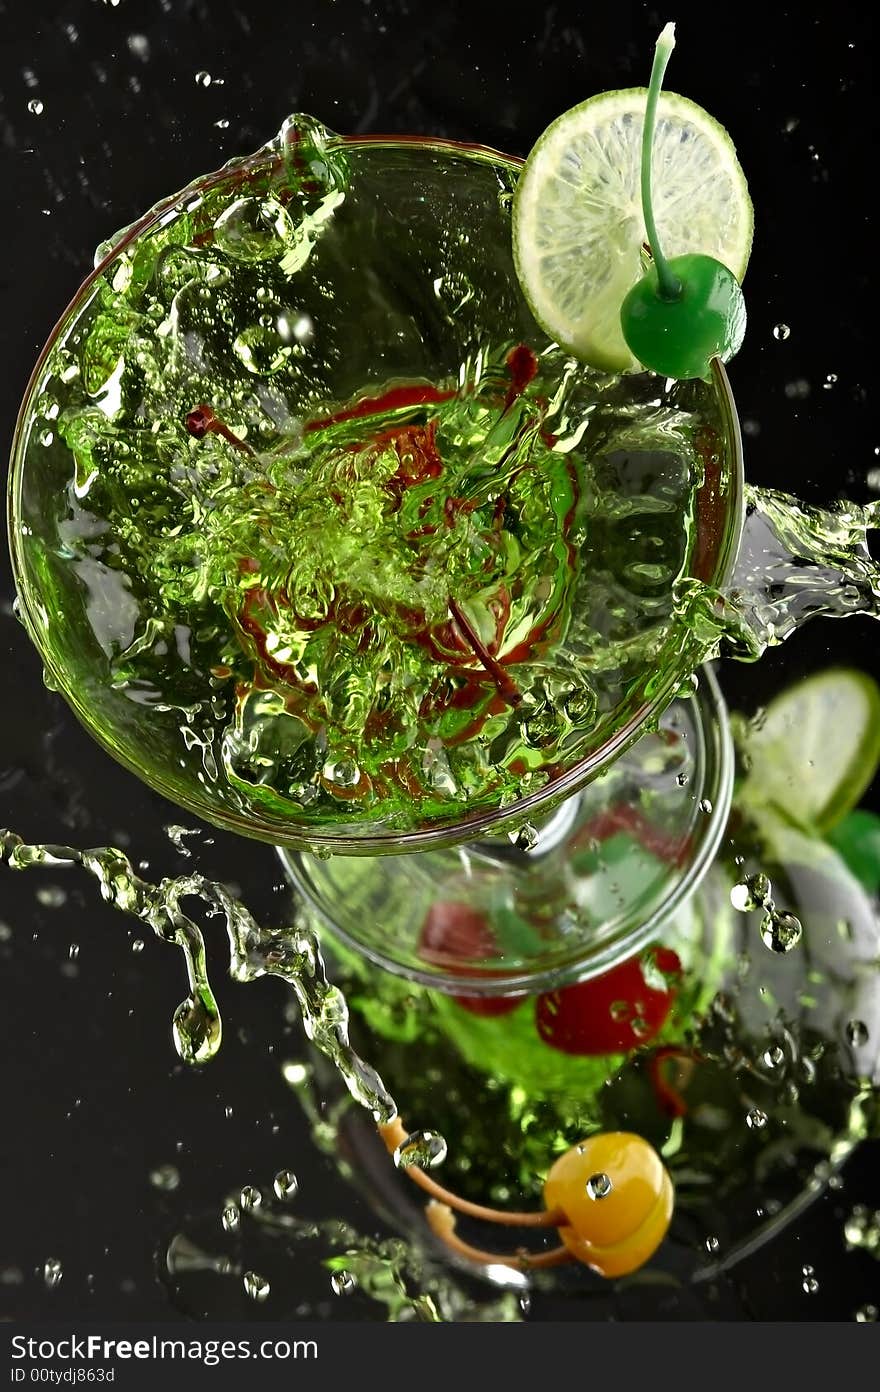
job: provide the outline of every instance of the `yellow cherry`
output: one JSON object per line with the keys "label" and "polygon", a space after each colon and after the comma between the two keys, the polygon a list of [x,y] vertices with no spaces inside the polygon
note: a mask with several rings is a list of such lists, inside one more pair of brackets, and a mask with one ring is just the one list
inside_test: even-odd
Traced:
{"label": "yellow cherry", "polygon": [[571,1255],[607,1278],[629,1274],[649,1260],[667,1233],[673,1210],[673,1185],[655,1148],[638,1135],[622,1131],[595,1134],[569,1150],[554,1163],[545,1181],[544,1196],[547,1209],[563,1212],[567,1221],[559,1225],[559,1236]]}

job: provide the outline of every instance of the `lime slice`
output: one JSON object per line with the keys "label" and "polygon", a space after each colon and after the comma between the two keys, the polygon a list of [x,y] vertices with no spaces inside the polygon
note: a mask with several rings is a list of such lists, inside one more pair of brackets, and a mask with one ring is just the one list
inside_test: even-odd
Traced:
{"label": "lime slice", "polygon": [[825,833],[845,816],[859,801],[874,776],[880,759],[880,689],[870,677],[852,669],[830,669],[801,681],[771,702],[762,721],[748,727],[741,741],[750,768],[737,800],[753,810],[771,804],[803,827]]}
{"label": "lime slice", "polygon": [[[519,179],[513,204],[513,252],[519,282],[536,320],[555,341],[587,364],[611,372],[641,369],[625,343],[619,322],[623,298],[644,272],[642,258],[646,237],[640,194],[640,158],[647,89],[635,88],[599,94],[560,116],[545,131],[529,155]],[[655,217],[660,241],[667,258],[694,252],[715,256],[741,281],[747,266],[753,235],[753,210],[744,175],[727,132],[697,104],[673,93],[662,93],[659,103],[652,158]]]}

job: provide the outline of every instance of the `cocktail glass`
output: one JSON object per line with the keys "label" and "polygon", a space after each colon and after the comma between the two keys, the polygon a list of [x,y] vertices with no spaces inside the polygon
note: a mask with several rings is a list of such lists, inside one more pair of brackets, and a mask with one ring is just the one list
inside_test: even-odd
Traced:
{"label": "cocktail glass", "polygon": [[[877,598],[860,516],[821,556],[808,544],[822,526],[744,489],[740,434],[726,372],[716,361],[710,383],[665,383],[648,374],[615,379],[580,370],[538,331],[517,286],[510,250],[509,209],[521,162],[485,148],[416,137],[336,137],[305,117],[293,117],[264,149],[192,184],[99,249],[96,267],[64,313],[34,371],[15,432],[9,526],[22,617],[53,684],[102,746],[169,799],[206,820],[278,846],[296,883],[345,941],[385,968],[470,1000],[514,997],[596,975],[643,948],[694,894],[725,830],[733,762],[722,700],[710,670],[693,677],[726,622],[751,655],[816,609],[834,580],[838,613],[869,609]],[[381,546],[394,544],[393,517],[419,495],[435,533],[491,506],[505,540],[512,533],[494,478],[519,491],[519,529],[533,495],[552,513],[568,551],[554,577],[506,555],[505,585],[480,598],[467,566],[441,620],[391,594]],[[392,729],[364,734],[378,689],[365,686],[356,643],[335,670],[333,719],[304,718],[300,694],[315,683],[309,634],[363,635],[363,597],[398,623],[384,669]],[[431,512],[437,429],[452,442],[464,485],[438,520]],[[439,713],[407,666],[407,640],[440,666],[447,698]],[[588,526],[580,531],[585,493],[566,495],[568,464],[590,451]],[[310,497],[308,546],[289,506],[312,470],[327,491]],[[288,623],[293,572],[308,561],[314,607]],[[348,459],[364,495],[334,496]],[[413,683],[420,698],[402,730],[393,721]],[[456,914],[486,928],[468,941],[456,932]],[[381,527],[374,522],[378,468],[385,467]],[[321,546],[322,500],[332,543]],[[750,529],[740,551],[747,500]]]}

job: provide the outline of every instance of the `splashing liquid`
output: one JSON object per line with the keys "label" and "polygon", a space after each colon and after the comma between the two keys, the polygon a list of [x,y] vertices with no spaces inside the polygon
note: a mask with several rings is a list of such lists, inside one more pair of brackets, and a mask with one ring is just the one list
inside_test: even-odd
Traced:
{"label": "splashing liquid", "polygon": [[246,908],[221,885],[195,874],[153,884],[136,875],[127,857],[113,848],[78,850],[69,846],[27,844],[12,831],[0,830],[0,856],[14,869],[80,866],[98,881],[104,901],[147,924],[159,938],[178,947],[184,955],[190,991],[174,1013],[172,1028],[175,1047],[182,1060],[191,1065],[204,1064],[216,1055],[222,1040],[221,1018],[208,980],[203,933],[182,910],[181,901],[192,897],[224,917],[230,952],[230,974],[237,982],[248,983],[265,976],[280,976],[296,995],[306,1035],[334,1064],[352,1097],[382,1124],[394,1118],[398,1109],[379,1076],[353,1051],[348,1038],[348,1007],[340,991],[328,982],[317,938],[309,928],[298,926],[285,930],[261,929]]}
{"label": "splashing liquid", "polygon": [[13,548],[29,626],[52,673],[97,736],[174,800],[269,840],[325,830],[388,835],[494,810],[536,793],[619,733],[656,696],[723,648],[751,661],[814,614],[878,613],[880,582],[865,540],[880,507],[807,508],[784,494],[748,489],[745,539],[733,584],[723,595],[712,585],[735,503],[724,414],[712,387],[639,374],[617,379],[585,369],[540,335],[521,298],[510,252],[510,206],[520,166],[514,161],[419,143],[348,142],[297,114],[262,151],[194,184],[132,238],[126,230],[98,248],[98,272],[80,293],[31,384],[13,472]]}

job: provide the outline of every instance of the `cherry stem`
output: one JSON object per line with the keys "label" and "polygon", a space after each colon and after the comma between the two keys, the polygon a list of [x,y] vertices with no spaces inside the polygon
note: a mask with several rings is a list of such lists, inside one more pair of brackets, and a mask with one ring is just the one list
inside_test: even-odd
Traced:
{"label": "cherry stem", "polygon": [[186,416],[186,428],[193,437],[199,439],[210,432],[222,437],[236,449],[256,458],[256,451],[245,441],[235,434],[207,403],[201,403]]}
{"label": "cherry stem", "polygon": [[567,1248],[561,1245],[541,1253],[531,1253],[525,1250],[509,1254],[494,1253],[474,1246],[461,1239],[455,1231],[455,1217],[448,1207],[441,1203],[430,1203],[426,1211],[426,1218],[433,1233],[457,1254],[480,1264],[494,1266],[502,1265],[522,1271],[550,1268],[571,1262],[574,1258]]}
{"label": "cherry stem", "polygon": [[680,280],[672,272],[661,248],[653,212],[651,177],[653,141],[657,109],[665,71],[675,43],[674,24],[667,23],[657,40],[648,91],[643,131],[641,157],[641,192],[643,215],[648,239],[657,273],[659,292],[662,299],[673,300],[679,298],[682,289]]}
{"label": "cherry stem", "polygon": [[[404,1171],[411,1180],[441,1204],[476,1219],[511,1226],[539,1228],[564,1226],[568,1221],[562,1209],[544,1210],[537,1212],[513,1212],[495,1209],[463,1199],[437,1182],[417,1166],[407,1166]],[[387,1148],[392,1155],[407,1138],[407,1131],[398,1116],[393,1121],[377,1127]]]}
{"label": "cherry stem", "polygon": [[522,696],[515,684],[498,661],[492,657],[468,620],[462,609],[451,596],[447,602],[450,613],[461,635],[493,680],[499,694],[508,705],[515,707],[521,703]]}

